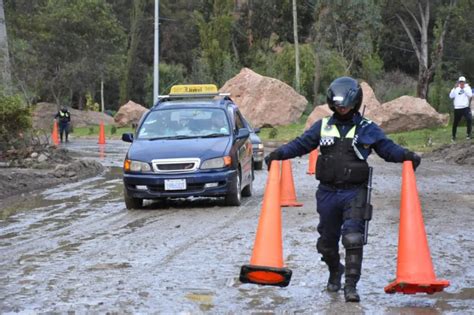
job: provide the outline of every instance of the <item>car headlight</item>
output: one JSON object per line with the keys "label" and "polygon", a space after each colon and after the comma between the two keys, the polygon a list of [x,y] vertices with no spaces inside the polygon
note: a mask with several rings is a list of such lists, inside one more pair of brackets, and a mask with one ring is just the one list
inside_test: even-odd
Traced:
{"label": "car headlight", "polygon": [[264,147],[263,143],[259,143],[257,146],[257,148],[261,150],[262,149],[264,149]]}
{"label": "car headlight", "polygon": [[203,169],[207,169],[222,168],[230,165],[231,163],[231,157],[229,156],[225,156],[223,157],[215,158],[207,160],[203,162],[200,168]]}
{"label": "car headlight", "polygon": [[123,167],[124,171],[135,172],[150,172],[151,170],[150,164],[144,162],[131,160],[126,159],[124,162],[124,166]]}

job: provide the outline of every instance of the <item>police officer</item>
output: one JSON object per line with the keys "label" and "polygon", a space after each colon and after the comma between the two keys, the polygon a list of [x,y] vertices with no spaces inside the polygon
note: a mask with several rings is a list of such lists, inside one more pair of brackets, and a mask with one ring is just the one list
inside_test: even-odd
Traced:
{"label": "police officer", "polygon": [[60,141],[63,142],[63,134],[65,134],[65,139],[68,143],[69,125],[71,120],[71,116],[67,108],[68,107],[64,107],[60,110],[59,110],[54,119],[58,119],[60,135]]}
{"label": "police officer", "polygon": [[[400,162],[411,160],[415,169],[421,162],[420,156],[396,144],[386,137],[381,128],[371,121],[363,117],[359,112],[363,97],[361,88],[357,81],[350,77],[340,77],[332,82],[327,91],[327,103],[334,114],[316,122],[300,136],[275,150],[264,158],[268,167],[272,160],[284,160],[307,154],[319,146],[320,156],[318,157],[316,177],[320,183],[316,194],[317,208],[320,219],[317,229],[320,235],[317,242],[317,249],[329,269],[328,292],[337,292],[341,287],[341,277],[345,273],[344,295],[346,302],[360,302],[356,286],[360,278],[363,252],[365,223],[363,218],[365,209],[371,208],[367,203],[367,185],[369,178],[369,168],[367,159],[372,149],[387,162]],[[342,233],[342,243],[346,250],[345,267],[340,262],[339,243]]]}

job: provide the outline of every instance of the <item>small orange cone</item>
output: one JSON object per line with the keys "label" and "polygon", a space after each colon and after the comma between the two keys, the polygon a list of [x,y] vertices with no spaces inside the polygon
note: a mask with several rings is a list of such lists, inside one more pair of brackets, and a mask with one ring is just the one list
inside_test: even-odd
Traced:
{"label": "small orange cone", "polygon": [[291,164],[290,160],[283,160],[282,163],[281,173],[280,188],[281,197],[280,198],[280,205],[283,207],[300,207],[304,204],[297,202],[292,171]]}
{"label": "small orange cone", "polygon": [[106,143],[105,138],[105,133],[103,121],[100,122],[99,131],[99,137],[98,144],[104,144]]}
{"label": "small orange cone", "polygon": [[315,150],[311,151],[309,157],[307,174],[312,175],[314,175],[316,172],[316,165],[318,157],[318,151],[317,149],[313,149]]}
{"label": "small orange cone", "polygon": [[400,215],[399,237],[397,270],[397,279],[384,288],[386,293],[393,293],[397,292],[407,294],[414,294],[419,292],[431,294],[442,291],[444,288],[449,286],[449,281],[445,280],[437,280],[435,276],[425,231],[420,202],[417,189],[413,165],[411,161],[406,161],[403,163],[401,192]]}
{"label": "small orange cone", "polygon": [[58,130],[58,124],[57,120],[54,120],[52,133],[51,138],[54,145],[59,145],[60,142]]}
{"label": "small orange cone", "polygon": [[249,265],[242,265],[239,280],[244,283],[252,283],[264,285],[271,285],[284,287],[288,285],[291,279],[292,271],[283,266],[282,239],[282,235],[280,198],[280,165],[279,161],[272,161],[265,189],[264,198],[259,221],[252,256]]}

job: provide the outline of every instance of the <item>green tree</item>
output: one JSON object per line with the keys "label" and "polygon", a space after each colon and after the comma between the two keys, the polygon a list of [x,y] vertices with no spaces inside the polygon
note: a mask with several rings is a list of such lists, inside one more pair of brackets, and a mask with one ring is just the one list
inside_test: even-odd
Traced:
{"label": "green tree", "polygon": [[433,76],[435,71],[442,59],[444,51],[444,42],[451,14],[456,5],[457,0],[450,0],[448,4],[444,5],[441,1],[424,1],[420,0],[413,2],[400,0],[396,1],[386,1],[387,10],[394,13],[397,21],[402,27],[409,41],[418,62],[418,73],[417,96],[421,98],[427,98],[429,84]]}
{"label": "green tree", "polygon": [[207,19],[202,13],[195,11],[194,17],[199,30],[201,53],[201,63],[208,66],[210,75],[213,81],[219,85],[221,85],[234,74],[238,70],[232,57],[231,48],[232,31],[233,19],[232,14],[233,2],[230,0],[214,0],[212,3],[212,14]]}
{"label": "green tree", "polygon": [[116,19],[109,5],[103,0],[76,0],[70,1],[50,0],[43,2],[36,2],[35,6],[12,6],[12,9],[24,10],[15,12],[16,18],[16,30],[14,34],[14,69],[23,90],[29,90],[40,98],[46,100],[53,100],[59,104],[64,103],[69,104],[75,96],[80,108],[84,105],[86,92],[94,93],[101,80],[109,78],[113,71],[120,63],[120,55],[123,48],[123,31]]}

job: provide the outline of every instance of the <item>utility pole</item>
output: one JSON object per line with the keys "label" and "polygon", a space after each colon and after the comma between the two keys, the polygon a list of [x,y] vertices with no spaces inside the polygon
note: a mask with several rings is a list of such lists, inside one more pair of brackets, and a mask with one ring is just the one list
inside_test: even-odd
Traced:
{"label": "utility pole", "polygon": [[299,51],[298,38],[298,34],[297,25],[298,27],[297,20],[297,9],[296,0],[293,0],[293,27],[294,35],[295,55],[295,76],[296,90],[299,94],[300,90],[300,77],[299,58]]}
{"label": "utility pole", "polygon": [[153,105],[157,104],[159,92],[159,0],[155,0],[155,11],[154,34],[154,67],[153,65],[154,70],[154,74],[153,95]]}

